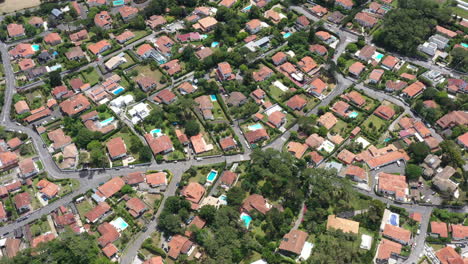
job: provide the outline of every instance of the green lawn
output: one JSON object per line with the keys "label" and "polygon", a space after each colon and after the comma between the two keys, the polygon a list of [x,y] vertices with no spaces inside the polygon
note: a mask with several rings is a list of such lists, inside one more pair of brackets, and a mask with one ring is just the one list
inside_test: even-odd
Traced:
{"label": "green lawn", "polygon": [[157,69],[153,70],[150,69],[152,68],[148,65],[140,65],[132,69],[132,72],[135,71],[138,73],[138,77],[150,76],[151,77],[158,83],[156,90],[158,90],[164,86],[164,85],[160,83],[163,73]]}
{"label": "green lawn", "polygon": [[343,121],[340,119],[338,119],[338,122],[331,128],[330,132],[333,134],[338,134],[342,136],[343,138],[347,133],[347,123]]}
{"label": "green lawn", "polygon": [[461,8],[457,7],[452,7],[452,12],[459,16],[465,18],[463,19],[468,19],[468,10],[465,10]]}
{"label": "green lawn", "polygon": [[94,69],[89,73],[86,71],[84,71],[80,74],[82,74],[83,78],[86,82],[89,82],[91,86],[92,86],[98,83],[99,81],[99,75],[96,71],[96,69]]}
{"label": "green lawn", "polygon": [[[214,107],[212,111],[213,113],[214,118],[216,121],[223,120],[228,120],[218,101],[217,101],[212,102]],[[218,99],[219,101],[219,96]]]}
{"label": "green lawn", "polygon": [[84,215],[91,210],[94,206],[93,204],[86,199],[83,200],[83,201],[77,204],[76,205],[77,208],[80,215],[80,216],[84,218]]}
{"label": "green lawn", "polygon": [[362,129],[367,133],[373,135],[377,135],[381,133],[380,129],[387,126],[387,122],[379,117],[375,115],[371,115],[365,120],[361,126]]}
{"label": "green lawn", "polygon": [[39,219],[40,220],[35,221],[31,226],[30,224],[30,230],[33,237],[43,234],[49,231],[50,231],[50,225],[49,225],[47,220],[45,221],[43,221]]}
{"label": "green lawn", "polygon": [[129,67],[135,63],[135,62],[130,55],[126,54],[125,54],[124,58],[125,58],[127,62],[123,64],[122,64],[117,68],[124,69],[125,69]]}
{"label": "green lawn", "polygon": [[131,39],[124,43],[124,45],[127,45],[132,43],[150,34],[145,30],[140,30],[138,31],[131,31],[134,33],[135,37]]}
{"label": "green lawn", "polygon": [[276,100],[276,101],[283,102],[282,95],[286,93],[274,85],[271,85],[269,88],[269,94],[272,98]]}

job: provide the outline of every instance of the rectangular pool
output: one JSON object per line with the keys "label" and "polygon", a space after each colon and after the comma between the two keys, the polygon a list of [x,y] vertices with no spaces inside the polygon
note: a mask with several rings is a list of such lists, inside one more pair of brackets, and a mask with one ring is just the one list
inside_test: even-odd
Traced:
{"label": "rectangular pool", "polygon": [[248,230],[251,220],[252,222],[252,217],[250,215],[243,213],[242,213],[240,217],[240,218],[244,224],[244,225]]}
{"label": "rectangular pool", "polygon": [[117,218],[110,222],[111,226],[112,225],[120,232],[124,230],[128,227],[128,224],[120,217]]}
{"label": "rectangular pool", "polygon": [[212,101],[214,102],[217,101],[217,99],[216,95],[210,95],[211,102]]}
{"label": "rectangular pool", "polygon": [[121,93],[125,90],[123,87],[120,87],[111,92],[115,95],[117,95]]}
{"label": "rectangular pool", "polygon": [[358,112],[354,111],[348,114],[349,119],[350,118],[355,118],[360,114]]}
{"label": "rectangular pool", "polygon": [[250,131],[259,130],[257,129],[261,129],[264,127],[259,123],[258,123],[248,126],[248,128]]}
{"label": "rectangular pool", "polygon": [[34,45],[31,45],[34,52],[38,51],[40,49],[40,45],[36,44],[32,44]]}
{"label": "rectangular pool", "polygon": [[211,170],[209,174],[207,176],[207,182],[211,183],[216,179],[218,172],[214,170]]}
{"label": "rectangular pool", "polygon": [[111,117],[107,119],[100,122],[102,128],[103,127],[104,127],[108,125],[112,122],[113,122],[115,118],[113,117]]}
{"label": "rectangular pool", "polygon": [[155,135],[160,136],[162,131],[161,129],[157,128],[150,131],[150,133],[154,135],[153,136]]}

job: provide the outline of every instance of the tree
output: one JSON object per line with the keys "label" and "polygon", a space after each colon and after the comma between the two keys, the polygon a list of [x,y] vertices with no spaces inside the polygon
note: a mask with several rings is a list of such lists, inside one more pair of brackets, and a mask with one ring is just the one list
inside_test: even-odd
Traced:
{"label": "tree", "polygon": [[201,208],[199,212],[200,217],[202,218],[209,224],[213,222],[215,218],[217,209],[214,206],[210,205],[206,205]]}
{"label": "tree", "polygon": [[151,161],[152,155],[152,153],[149,147],[147,146],[142,146],[139,151],[139,157],[142,162],[147,162]]}
{"label": "tree", "polygon": [[234,206],[240,206],[242,203],[245,197],[245,192],[240,188],[235,186],[230,189],[229,190],[227,193],[227,201],[229,205]]}
{"label": "tree", "polygon": [[408,180],[411,181],[415,181],[419,179],[423,172],[422,168],[417,165],[413,164],[407,164],[406,168],[405,169],[405,175],[406,175]]}
{"label": "tree", "polygon": [[61,77],[60,72],[61,71],[57,70],[49,73],[49,82],[51,87],[54,87],[62,85],[62,81]]}
{"label": "tree", "polygon": [[198,123],[194,120],[188,120],[185,124],[185,132],[188,137],[194,136],[200,133],[200,127]]}
{"label": "tree", "polygon": [[454,48],[451,53],[452,57],[452,60],[450,66],[456,69],[466,73],[468,72],[468,52],[465,48],[459,47],[458,48]]}
{"label": "tree", "polygon": [[441,142],[439,146],[441,147],[443,155],[442,158],[443,161],[448,164],[455,167],[461,167],[465,164],[465,160],[463,158],[462,152],[460,148],[454,141],[450,140],[445,140]]}
{"label": "tree", "polygon": [[124,185],[120,191],[123,194],[130,194],[134,192],[133,188],[129,185],[128,184]]}
{"label": "tree", "polygon": [[412,158],[416,164],[422,163],[427,155],[430,153],[430,150],[428,146],[423,142],[419,142],[415,143],[411,143],[409,147],[409,151]]}

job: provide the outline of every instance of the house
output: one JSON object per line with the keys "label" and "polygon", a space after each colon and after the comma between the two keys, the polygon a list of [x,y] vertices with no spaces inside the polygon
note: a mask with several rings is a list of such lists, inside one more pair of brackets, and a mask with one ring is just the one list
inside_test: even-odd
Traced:
{"label": "house", "polygon": [[335,6],[339,6],[347,10],[348,10],[352,9],[353,5],[354,5],[352,0],[336,0],[335,2]]}
{"label": "house", "polygon": [[166,63],[161,65],[161,66],[168,74],[172,76],[182,71],[182,68],[180,64],[178,59],[174,59]]}
{"label": "house", "polygon": [[23,26],[24,25],[12,23],[7,25],[7,31],[10,38],[13,38],[25,36],[25,30]]}
{"label": "house", "polygon": [[107,0],[87,0],[87,4],[91,7],[105,5],[107,2]]}
{"label": "house", "polygon": [[296,20],[296,24],[299,28],[303,28],[308,26],[310,25],[310,21],[308,20],[306,16],[302,15],[303,16],[299,16]]}
{"label": "house", "polygon": [[204,135],[200,133],[200,134],[190,137],[190,141],[192,145],[192,147],[195,153],[198,154],[209,151],[213,149],[213,145],[211,144],[207,144],[203,136]]}
{"label": "house", "polygon": [[190,142],[186,134],[181,131],[180,129],[176,129],[175,132],[177,139],[178,137],[179,142],[185,146],[189,144]]}
{"label": "house", "polygon": [[44,22],[42,18],[41,17],[33,16],[35,17],[31,17],[28,22],[31,25],[37,28],[39,28],[43,26]]}
{"label": "house", "polygon": [[169,257],[174,260],[178,258],[180,254],[187,254],[191,249],[193,245],[193,241],[192,243],[187,237],[179,235],[175,235],[172,239],[168,244],[169,249],[168,254]]}
{"label": "house", "polygon": [[137,16],[139,10],[136,8],[132,6],[124,6],[119,9],[119,12],[123,20],[126,22],[133,18]]}
{"label": "house", "polygon": [[458,188],[458,184],[451,180],[450,178],[454,175],[456,171],[453,167],[449,166],[447,166],[440,171],[437,172],[432,181],[433,185],[439,190],[442,192],[446,192],[454,194],[455,196],[459,196],[456,193]]}
{"label": "house", "polygon": [[393,81],[395,80],[387,80],[385,84],[385,91],[390,92],[399,91],[406,87],[407,85],[407,83],[403,81],[399,80]]}
{"label": "house", "polygon": [[227,151],[235,149],[237,146],[237,145],[235,141],[232,136],[227,136],[229,137],[225,137],[219,140],[219,143],[223,151]]}
{"label": "house", "polygon": [[20,43],[8,52],[14,58],[28,58],[34,55],[35,53],[35,51],[33,49],[31,44],[27,43]]}
{"label": "house", "polygon": [[341,24],[342,21],[345,17],[346,16],[339,11],[335,11],[327,17],[327,20],[333,23],[337,24]]}
{"label": "house", "polygon": [[259,70],[252,73],[252,75],[253,79],[257,82],[260,82],[265,80],[271,77],[274,73],[270,68],[266,66],[262,66]]}
{"label": "house", "polygon": [[132,31],[126,30],[124,32],[114,38],[116,39],[118,43],[122,44],[135,37],[135,35]]}
{"label": "house", "polygon": [[399,59],[393,56],[389,55],[390,56],[386,56],[381,63],[383,68],[387,70],[393,70],[394,67],[398,64],[399,60]]}
{"label": "house", "polygon": [[319,117],[319,118],[317,121],[318,124],[324,127],[328,130],[330,130],[338,121],[338,119],[330,112],[326,112],[326,113]]}
{"label": "house", "polygon": [[37,187],[42,195],[42,198],[45,200],[49,200],[53,198],[57,195],[59,190],[59,186],[53,183],[48,181],[49,180],[42,179],[37,183]]}
{"label": "house", "polygon": [[319,98],[323,98],[324,97],[323,93],[328,87],[329,86],[318,77],[316,77],[311,81],[309,85],[310,87],[308,90],[308,92],[315,96]]}
{"label": "house", "polygon": [[342,117],[347,117],[347,113],[349,108],[350,108],[350,105],[343,101],[338,101],[334,103],[331,109],[334,113]]}
{"label": "house", "polygon": [[333,229],[334,230],[341,230],[345,233],[358,234],[359,228],[359,222],[354,221],[338,217],[334,215],[329,215],[327,219],[327,230]]}
{"label": "house", "polygon": [[154,188],[162,186],[167,186],[167,174],[164,172],[158,172],[156,173],[152,173],[145,176],[146,177],[146,181],[148,185]]}
{"label": "house", "polygon": [[205,95],[198,97],[194,100],[198,105],[198,107],[204,118],[204,119],[209,120],[213,120],[214,118],[212,111],[214,107],[210,97],[211,96]]}
{"label": "house", "polygon": [[377,84],[381,79],[384,73],[384,70],[382,69],[373,69],[369,76],[369,82],[375,84]]}
{"label": "house", "polygon": [[468,149],[468,132],[464,133],[464,134],[457,137],[457,143],[461,145],[464,149]]}
{"label": "house", "polygon": [[382,233],[383,236],[388,238],[394,241],[404,245],[408,245],[410,243],[411,235],[411,231],[404,229],[400,227],[389,224],[386,224]]}
{"label": "house", "polygon": [[447,225],[445,222],[441,222],[431,221],[430,224],[430,235],[434,237],[448,238],[448,230]]}
{"label": "house", "polygon": [[159,103],[163,103],[167,105],[173,103],[176,99],[177,98],[175,94],[169,89],[165,89],[157,93],[156,94],[153,98],[153,100]]}
{"label": "house", "polygon": [[286,115],[283,113],[279,111],[275,111],[268,116],[268,123],[274,126],[272,127],[279,128],[286,122]]}
{"label": "house", "polygon": [[283,237],[280,243],[279,248],[280,252],[287,255],[297,256],[301,255],[301,253],[303,249],[307,239],[308,234],[304,231],[295,229],[296,230],[292,230],[283,236]]}
{"label": "house", "polygon": [[73,116],[82,112],[86,110],[90,107],[90,103],[86,97],[82,94],[78,94],[78,95],[73,96],[62,102],[60,104],[61,111],[65,114],[69,116]]}
{"label": "house", "polygon": [[25,72],[26,76],[29,81],[32,81],[44,75],[49,72],[45,66],[40,66],[32,69],[28,70]]}
{"label": "house", "polygon": [[199,29],[204,32],[207,32],[212,30],[217,24],[218,23],[216,19],[212,17],[208,16],[201,19],[193,26],[195,29]]}
{"label": "house", "polygon": [[154,80],[154,78],[150,76],[140,76],[136,78],[135,79],[135,80],[139,86],[143,91],[147,92],[155,88],[156,88],[157,84],[156,80]]}
{"label": "house", "polygon": [[167,23],[166,18],[165,20],[164,16],[156,15],[151,15],[147,21],[146,19],[146,24],[152,29],[154,30]]}
{"label": "house", "polygon": [[277,66],[282,64],[287,61],[287,56],[284,52],[280,51],[281,52],[277,52],[276,54],[272,56],[272,60],[275,65]]}
{"label": "house", "polygon": [[181,34],[176,35],[176,39],[180,42],[183,42],[198,41],[202,39],[202,35],[197,32],[189,32],[191,33]]}
{"label": "house", "polygon": [[21,100],[14,104],[14,106],[16,113],[20,115],[26,113],[30,112],[30,109],[26,101],[22,100]]}
{"label": "house", "polygon": [[229,8],[233,6],[236,2],[236,0],[223,0],[219,2],[218,5],[223,6]]}
{"label": "house", "polygon": [[83,29],[79,31],[70,35],[69,36],[71,41],[74,42],[78,42],[83,40],[88,39],[88,33],[86,29]]}
{"label": "house", "polygon": [[150,57],[153,57],[156,51],[151,45],[145,43],[137,48],[136,52],[142,59],[146,59]]}
{"label": "house", "polygon": [[390,106],[386,105],[380,105],[374,112],[374,114],[381,118],[385,120],[389,120],[392,119],[395,114],[395,110]]}
{"label": "house", "polygon": [[376,47],[372,45],[366,45],[358,51],[357,55],[358,59],[362,60],[366,62],[367,62],[372,59],[372,58],[376,51]]}
{"label": "house", "polygon": [[50,33],[45,36],[44,37],[44,41],[48,44],[52,46],[58,45],[58,44],[62,43],[62,40],[59,34],[55,32],[51,32],[53,33]]}
{"label": "house", "polygon": [[117,68],[121,65],[127,62],[126,58],[121,54],[120,54],[113,57],[106,62],[104,64],[105,68],[110,71],[111,71]]}
{"label": "house", "polygon": [[359,182],[367,182],[367,175],[366,170],[360,167],[354,165],[350,165],[346,168],[345,172],[345,176],[351,177],[354,181]]}
{"label": "house", "polygon": [[264,215],[271,209],[271,205],[267,203],[266,199],[262,196],[258,194],[251,194],[251,195],[244,199],[244,200],[241,206],[241,211],[248,213],[252,211],[256,211]]}
{"label": "house", "polygon": [[308,9],[315,15],[319,17],[322,17],[328,13],[328,12],[327,8],[324,7],[320,5],[315,5],[312,7]]}
{"label": "house", "polygon": [[332,35],[329,33],[325,31],[317,31],[315,34],[318,38],[327,44],[330,44],[333,40]]}
{"label": "house", "polygon": [[246,23],[246,29],[249,33],[253,34],[257,34],[262,28],[262,22],[258,19],[253,19]]}
{"label": "house", "polygon": [[314,44],[309,46],[309,50],[313,53],[323,56],[325,56],[327,53],[328,52],[326,47],[322,45],[318,44]]}
{"label": "house", "polygon": [[376,260],[380,262],[377,263],[390,263],[388,259],[394,258],[396,262],[396,258],[401,252],[401,250],[403,246],[400,244],[383,238],[380,243],[378,247],[378,251],[377,253]]}
{"label": "house", "polygon": [[187,82],[184,82],[180,84],[178,88],[182,95],[189,94],[193,93],[196,89],[191,83]]}
{"label": "house", "polygon": [[463,111],[453,111],[443,116],[438,120],[436,122],[442,129],[451,128],[458,125],[467,125],[468,123],[468,113],[467,113]]}
{"label": "house", "polygon": [[356,155],[349,151],[350,150],[344,149],[337,155],[337,159],[348,165],[352,163],[356,157]]}
{"label": "house", "polygon": [[123,175],[123,180],[124,180],[126,184],[133,186],[144,182],[145,180],[144,173],[142,172],[132,172],[128,174],[124,176]]}
{"label": "house", "polygon": [[8,217],[3,205],[3,202],[0,201],[0,222],[4,222],[8,221]]}
{"label": "house", "polygon": [[52,146],[54,150],[57,150],[62,149],[66,146],[72,143],[72,140],[70,136],[66,135],[62,129],[60,128],[59,128],[52,131],[47,134],[48,138],[52,141]]}
{"label": "house", "polygon": [[31,204],[31,198],[29,193],[28,192],[24,192],[18,194],[13,197],[13,201],[18,212],[21,214],[25,212],[29,211],[32,209]]}
{"label": "house", "polygon": [[453,38],[457,36],[457,33],[455,32],[438,25],[437,25],[435,29],[436,29],[436,32],[442,34],[440,35],[444,35],[450,38]]}
{"label": "house", "polygon": [[238,176],[235,172],[229,171],[223,171],[222,175],[221,173],[220,182],[222,187],[225,188],[229,188],[234,185],[235,181],[236,181]]}
{"label": "house", "polygon": [[138,218],[140,216],[148,209],[145,203],[138,198],[134,197],[133,197],[126,202],[126,207],[129,212],[134,218]]}
{"label": "house", "polygon": [[292,154],[298,159],[301,159],[308,147],[306,144],[298,143],[300,142],[294,142],[292,141],[288,143],[287,147],[287,151]]}
{"label": "house", "polygon": [[35,163],[32,158],[27,158],[25,159],[24,159],[18,163],[20,171],[20,174],[22,178],[27,178],[32,177],[38,174],[38,168],[37,168]]}
{"label": "house", "polygon": [[468,226],[466,226],[459,224],[451,224],[450,226],[452,234],[452,239],[455,240],[463,240],[467,238],[468,238]]}
{"label": "house", "polygon": [[372,170],[398,161],[406,161],[410,160],[410,159],[406,152],[402,150],[396,150],[398,151],[393,151],[387,152],[384,154],[378,155],[364,160],[367,164]]}
{"label": "house", "polygon": [[269,138],[267,131],[263,128],[261,129],[259,129],[251,131],[244,133],[245,137],[250,144],[256,143],[260,141],[266,140],[270,139]]}
{"label": "house", "polygon": [[462,79],[458,79],[450,78],[446,81],[448,81],[447,86],[447,88],[449,92],[464,92],[468,91],[468,82]]}
{"label": "house", "polygon": [[295,95],[289,99],[285,104],[293,110],[300,111],[307,105],[307,100],[302,97],[298,95]]}
{"label": "house", "polygon": [[127,154],[127,149],[124,141],[121,137],[117,137],[108,141],[106,144],[107,149],[109,153],[110,158],[113,160],[119,159],[125,157]]}
{"label": "house", "polygon": [[270,19],[273,23],[277,24],[281,21],[282,17],[282,15],[279,15],[281,14],[277,12],[272,9],[266,11],[264,16],[266,19]]}
{"label": "house", "polygon": [[27,58],[24,59],[18,62],[18,66],[19,66],[21,71],[26,71],[31,69],[35,67],[36,65],[34,61],[34,60]]}
{"label": "house", "polygon": [[191,208],[195,210],[197,209],[199,205],[198,205],[205,193],[205,189],[203,186],[196,182],[189,182],[181,191],[181,195],[185,197],[185,199],[191,203]]}
{"label": "house", "polygon": [[157,256],[153,257],[143,262],[143,264],[164,264],[163,261],[162,257],[160,256]]}
{"label": "house", "polygon": [[237,106],[235,107],[242,105],[247,102],[248,98],[243,94],[240,92],[235,91],[231,93],[230,93],[228,98],[226,100],[227,105],[232,106]]}
{"label": "house", "polygon": [[110,14],[106,11],[102,11],[98,13],[97,13],[94,18],[94,22],[97,27],[108,30],[109,29],[112,27],[112,18]]}
{"label": "house", "polygon": [[109,243],[109,244],[102,248],[102,250],[105,256],[109,258],[109,259],[113,259],[116,255],[118,253],[118,249],[113,243]]}
{"label": "house", "polygon": [[52,89],[52,95],[57,99],[62,99],[62,97],[64,97],[70,93],[68,92],[71,92],[66,86],[62,85],[61,86],[57,86]]}
{"label": "house", "polygon": [[115,177],[105,183],[97,188],[96,195],[97,195],[102,198],[106,199],[111,197],[116,193],[120,191],[125,184],[125,183],[123,179],[119,177]]}
{"label": "house", "polygon": [[105,248],[108,244],[115,242],[120,236],[120,234],[116,228],[111,224],[107,222],[105,222],[100,225],[99,225],[97,229],[98,231],[101,235],[102,236],[98,238],[98,243],[101,247]]}
{"label": "house", "polygon": [[232,71],[230,64],[227,62],[220,62],[222,63],[218,63],[217,70],[217,75],[220,81],[222,81],[231,80],[235,78],[235,76]]}
{"label": "house", "polygon": [[395,197],[395,199],[401,201],[405,201],[406,197],[409,193],[408,185],[406,181],[406,176],[402,175],[389,174],[381,171],[378,175],[378,192]]}
{"label": "house", "polygon": [[355,18],[356,22],[362,26],[367,28],[371,28],[375,26],[377,24],[378,20],[379,19],[377,19],[366,12],[360,12],[356,14]]}
{"label": "house", "polygon": [[412,98],[420,94],[426,87],[422,82],[417,81],[417,82],[414,83],[405,88],[402,92],[403,96],[404,96],[407,98]]}
{"label": "house", "polygon": [[92,52],[96,56],[106,51],[112,47],[110,43],[106,40],[102,40],[96,43],[88,45],[88,50]]}
{"label": "house", "polygon": [[20,250],[21,243],[21,239],[19,239],[8,237],[10,238],[6,238],[5,245],[5,252],[7,257],[10,258],[10,259],[15,257]]}
{"label": "house", "polygon": [[357,78],[359,77],[361,73],[365,70],[365,66],[360,62],[354,62],[349,68],[348,70],[350,74]]}
{"label": "house", "polygon": [[51,232],[44,234],[36,237],[32,239],[31,244],[31,248],[35,248],[39,246],[41,243],[45,243],[54,240],[56,237],[57,236],[53,233],[49,233]]}
{"label": "house", "polygon": [[250,96],[256,101],[260,101],[264,99],[266,95],[266,93],[262,90],[259,88],[257,88],[257,89],[252,92],[251,92]]}
{"label": "house", "polygon": [[315,133],[314,133],[307,138],[305,142],[310,148],[314,149],[320,146],[326,140],[317,134]]}
{"label": "house", "polygon": [[193,234],[192,230],[194,229],[194,228],[198,230],[203,228],[206,224],[206,221],[199,217],[200,216],[195,216],[188,226],[184,234],[188,237],[191,237]]}
{"label": "house", "polygon": [[155,138],[155,137],[149,133],[144,136],[154,155],[163,154],[163,155],[173,151],[174,149],[172,142],[169,136],[165,135],[162,135]]}
{"label": "house", "polygon": [[203,60],[208,57],[212,55],[213,53],[212,49],[208,47],[201,47],[200,49],[195,52],[196,57],[200,59],[201,60]]}
{"label": "house", "polygon": [[442,264],[460,264],[465,263],[467,262],[467,258],[463,258],[456,252],[454,248],[450,246],[447,246],[437,251],[435,254],[437,258],[440,262]]}
{"label": "house", "polygon": [[366,102],[365,98],[358,92],[354,90],[350,92],[341,96],[341,98],[359,107],[363,107]]}
{"label": "house", "polygon": [[85,54],[81,48],[80,46],[77,46],[72,48],[67,52],[65,53],[65,57],[66,56],[68,60],[79,60],[83,58],[85,58]]}

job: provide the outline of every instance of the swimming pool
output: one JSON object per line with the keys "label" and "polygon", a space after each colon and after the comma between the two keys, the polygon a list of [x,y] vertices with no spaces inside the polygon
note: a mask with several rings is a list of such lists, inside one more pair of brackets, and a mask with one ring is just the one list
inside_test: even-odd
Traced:
{"label": "swimming pool", "polygon": [[212,101],[214,102],[217,101],[217,99],[216,95],[210,95],[211,102]]}
{"label": "swimming pool", "polygon": [[375,55],[376,60],[380,61],[384,56],[384,54],[378,53]]}
{"label": "swimming pool", "polygon": [[248,128],[250,131],[259,130],[257,129],[261,129],[264,127],[259,123],[258,123],[248,126]]}
{"label": "swimming pool", "polygon": [[215,180],[218,173],[217,171],[213,170],[211,170],[209,174],[207,176],[207,182],[211,183]]}
{"label": "swimming pool", "polygon": [[40,49],[40,45],[36,44],[32,44],[34,45],[31,45],[34,52],[35,50],[35,52],[38,51]]}
{"label": "swimming pool", "polygon": [[218,46],[219,44],[219,42],[215,41],[213,43],[212,41],[211,47],[213,48]]}
{"label": "swimming pool", "polygon": [[124,5],[125,1],[124,3],[124,0],[117,0],[113,1],[113,6],[119,6]]}
{"label": "swimming pool", "polygon": [[398,216],[394,214],[391,214],[389,220],[390,224],[394,226],[398,226]]}
{"label": "swimming pool", "polygon": [[55,71],[63,67],[59,64],[55,64],[57,65],[51,66],[49,67],[50,71]]}
{"label": "swimming pool", "polygon": [[155,133],[157,136],[161,135],[162,130],[158,128],[154,129],[149,132],[154,135]]}
{"label": "swimming pool", "polygon": [[128,224],[120,217],[117,218],[110,222],[111,226],[112,225],[120,232],[124,230],[128,227]]}
{"label": "swimming pool", "polygon": [[293,34],[290,32],[286,32],[288,33],[283,34],[283,38],[285,38],[285,39],[291,36]]}
{"label": "swimming pool", "polygon": [[349,115],[348,113],[348,117],[352,118],[356,118],[359,114],[358,112],[355,111],[351,112]]}
{"label": "swimming pool", "polygon": [[102,128],[103,127],[104,127],[108,125],[112,122],[113,122],[115,118],[113,117],[111,117],[107,119],[100,122]]}
{"label": "swimming pool", "polygon": [[242,9],[243,13],[244,12],[250,11],[250,10],[252,7],[252,5],[250,5]]}
{"label": "swimming pool", "polygon": [[384,142],[388,142],[392,139],[391,138],[388,138],[384,139]]}
{"label": "swimming pool", "polygon": [[206,39],[208,36],[209,35],[203,34],[200,35],[202,39]]}
{"label": "swimming pool", "polygon": [[115,95],[118,95],[119,94],[125,90],[123,87],[120,87],[111,92]]}
{"label": "swimming pool", "polygon": [[243,222],[245,227],[248,229],[251,221],[252,221],[252,219],[250,215],[243,213],[242,213],[240,217]]}
{"label": "swimming pool", "polygon": [[466,48],[468,48],[468,44],[466,43],[461,43],[461,47],[462,46]]}
{"label": "swimming pool", "polygon": [[223,201],[227,201],[227,196],[223,194],[224,195],[219,196],[219,200]]}

